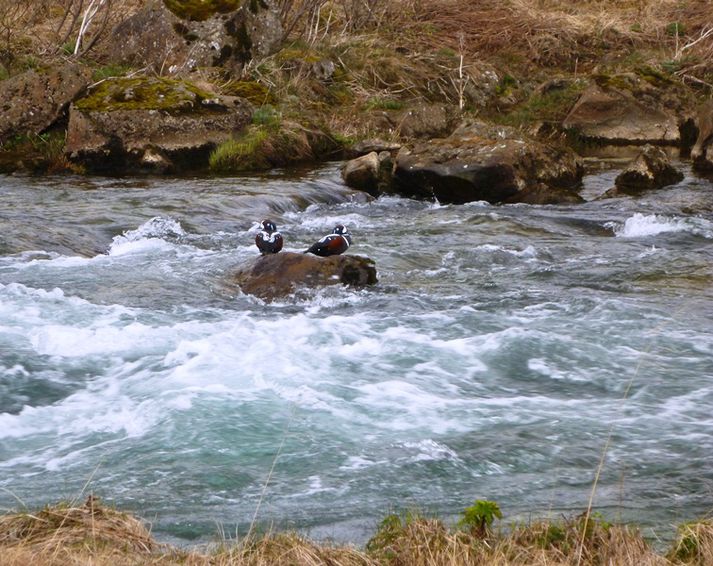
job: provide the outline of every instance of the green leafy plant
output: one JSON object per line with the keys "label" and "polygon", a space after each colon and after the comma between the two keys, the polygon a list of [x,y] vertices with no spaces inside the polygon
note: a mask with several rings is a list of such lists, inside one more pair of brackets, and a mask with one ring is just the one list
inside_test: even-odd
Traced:
{"label": "green leafy plant", "polygon": [[665,33],[669,36],[673,37],[677,36],[680,37],[686,35],[686,30],[684,25],[680,22],[670,22],[665,28]]}
{"label": "green leafy plant", "polygon": [[502,519],[502,513],[497,503],[493,501],[485,500],[476,500],[473,505],[465,508],[462,519],[458,523],[458,527],[468,529],[474,537],[481,538],[487,537],[490,531],[491,526],[495,519]]}
{"label": "green leafy plant", "polygon": [[281,122],[281,113],[271,105],[267,104],[256,109],[253,114],[252,119],[253,124],[264,126],[271,128],[277,128]]}

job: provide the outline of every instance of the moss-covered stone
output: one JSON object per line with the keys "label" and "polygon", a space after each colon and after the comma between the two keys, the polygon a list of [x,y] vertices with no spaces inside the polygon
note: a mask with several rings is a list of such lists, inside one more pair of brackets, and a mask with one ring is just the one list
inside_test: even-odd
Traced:
{"label": "moss-covered stone", "polygon": [[217,14],[229,13],[239,8],[242,3],[242,0],[164,0],[165,6],[173,13],[180,18],[195,21],[203,21]]}
{"label": "moss-covered stone", "polygon": [[182,113],[198,110],[201,101],[213,96],[209,93],[188,82],[164,78],[145,77],[137,78],[121,78],[105,81],[96,86],[88,95],[76,102],[76,106],[79,110],[86,111],[149,110],[159,110],[175,113]]}

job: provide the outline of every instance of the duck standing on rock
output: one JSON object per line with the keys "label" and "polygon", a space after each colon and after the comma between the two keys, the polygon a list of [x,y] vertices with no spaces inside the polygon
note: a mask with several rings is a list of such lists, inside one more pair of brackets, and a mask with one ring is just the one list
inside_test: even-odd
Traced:
{"label": "duck standing on rock", "polygon": [[331,234],[325,236],[308,248],[304,253],[311,253],[323,257],[342,254],[349,248],[352,242],[351,234],[346,227],[340,224],[335,227]]}
{"label": "duck standing on rock", "polygon": [[281,234],[277,229],[276,225],[272,220],[265,219],[260,223],[261,231],[255,236],[255,242],[262,255],[275,254],[279,252],[283,246],[283,238]]}

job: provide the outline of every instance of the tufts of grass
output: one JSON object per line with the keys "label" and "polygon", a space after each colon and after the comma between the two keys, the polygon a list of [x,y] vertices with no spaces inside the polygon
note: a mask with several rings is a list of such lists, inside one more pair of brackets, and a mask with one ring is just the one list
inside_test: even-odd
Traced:
{"label": "tufts of grass", "polygon": [[[496,564],[500,566],[598,566],[606,564],[625,566],[707,565],[713,563],[713,522],[701,521],[680,526],[676,541],[665,557],[655,552],[637,531],[626,526],[610,524],[595,514],[570,519],[543,521],[511,526],[507,531],[493,531],[485,538],[413,512],[386,516],[364,549],[315,542],[295,533],[271,533],[250,536],[233,542],[224,541],[208,549],[179,549],[157,543],[142,522],[128,514],[109,508],[90,495],[84,504],[66,503],[46,507],[39,511],[0,515],[0,562],[5,566],[49,566],[72,565],[117,566],[146,564],[204,566],[470,566],[474,564]],[[496,503],[484,501],[467,508],[463,515],[471,525],[497,518]]]}
{"label": "tufts of grass", "polygon": [[93,70],[92,76],[92,80],[96,82],[114,77],[121,77],[125,75],[130,71],[130,67],[124,65],[114,64],[108,64]]}
{"label": "tufts of grass", "polygon": [[534,93],[525,101],[517,105],[506,114],[498,114],[493,117],[495,121],[507,125],[518,127],[527,127],[539,122],[557,124],[561,123],[578,99],[584,88],[584,83],[572,81],[559,86]]}
{"label": "tufts of grass", "polygon": [[713,521],[709,520],[703,520],[695,522],[686,523],[678,527],[677,537],[667,557],[675,564],[680,564],[701,566],[713,564]]}
{"label": "tufts of grass", "polygon": [[272,91],[264,85],[256,81],[240,80],[238,81],[232,81],[225,85],[221,90],[226,94],[244,98],[256,106],[262,106],[268,104],[275,104],[276,98]]}

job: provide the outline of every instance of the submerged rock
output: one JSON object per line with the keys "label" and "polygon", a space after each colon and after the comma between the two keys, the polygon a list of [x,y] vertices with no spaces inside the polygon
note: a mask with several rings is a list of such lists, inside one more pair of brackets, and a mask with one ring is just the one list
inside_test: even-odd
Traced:
{"label": "submerged rock", "polygon": [[136,78],[105,81],[86,97],[77,101],[71,108],[65,150],[70,160],[93,173],[133,173],[140,172],[163,173],[207,168],[209,154],[218,144],[227,140],[250,121],[253,109],[246,100],[236,97],[216,97],[199,89],[190,83],[162,78]]}
{"label": "submerged rock", "polygon": [[15,135],[36,135],[41,133],[64,115],[69,105],[88,85],[92,71],[87,67],[72,63],[68,63],[44,72],[31,70],[0,82],[0,144]]}
{"label": "submerged rock", "polygon": [[695,122],[698,130],[698,135],[695,143],[691,150],[691,157],[694,169],[702,171],[713,171],[713,98],[704,103],[698,108]]}
{"label": "submerged rock", "polygon": [[449,138],[432,140],[417,145],[412,149],[402,148],[397,155],[394,170],[393,189],[401,194],[423,198],[435,198],[442,203],[463,203],[482,200],[492,203],[537,202],[578,202],[582,200],[575,191],[580,186],[584,168],[578,157],[568,148],[553,146],[524,137],[513,128],[494,126],[479,122],[461,125]]}
{"label": "submerged rock", "polygon": [[375,284],[377,280],[376,268],[372,260],[363,256],[349,255],[341,255],[326,257],[320,257],[309,254],[290,252],[283,252],[273,255],[259,256],[239,267],[231,276],[232,281],[238,285],[244,293],[251,294],[266,300],[271,300],[290,294],[300,287],[318,287],[339,284],[361,287]]}
{"label": "submerged rock", "polygon": [[650,145],[646,145],[641,152],[615,179],[616,188],[613,194],[609,192],[604,196],[613,196],[620,193],[629,194],[637,194],[647,190],[656,189],[679,182],[684,178],[683,174],[670,164],[667,154],[661,148]]}

